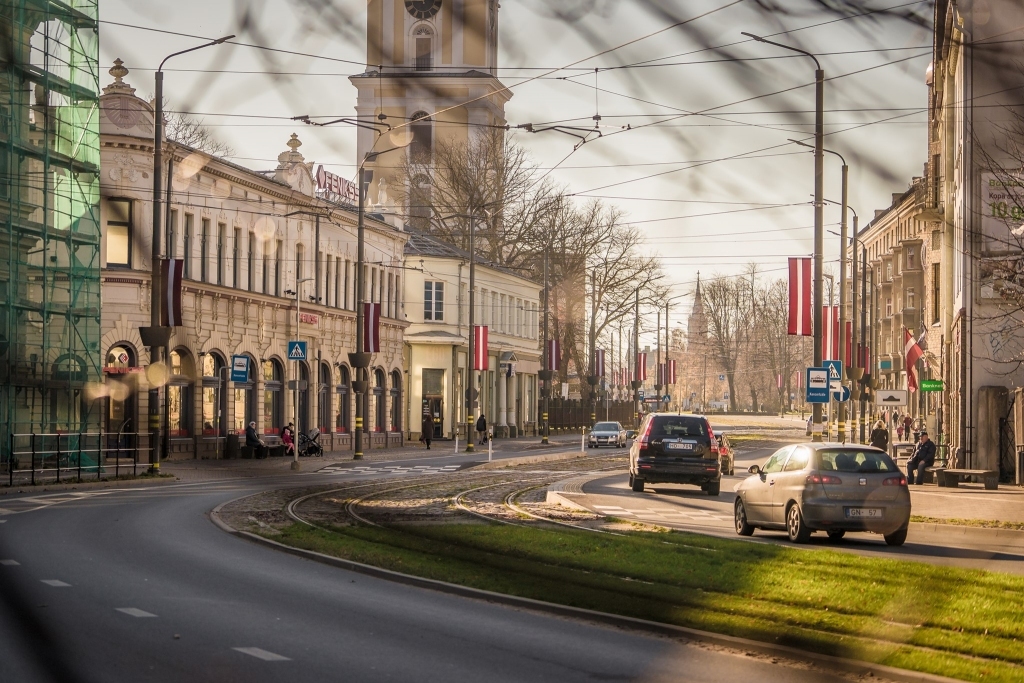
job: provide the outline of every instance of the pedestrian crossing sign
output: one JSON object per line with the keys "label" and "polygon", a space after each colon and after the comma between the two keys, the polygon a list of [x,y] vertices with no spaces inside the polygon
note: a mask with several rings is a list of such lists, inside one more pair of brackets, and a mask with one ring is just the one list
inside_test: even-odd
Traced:
{"label": "pedestrian crossing sign", "polygon": [[835,384],[841,384],[843,377],[843,364],[841,360],[824,360],[821,366],[828,370],[828,379],[830,387],[835,388]]}
{"label": "pedestrian crossing sign", "polygon": [[303,341],[288,341],[288,351],[287,355],[289,360],[302,361],[307,360],[307,342]]}

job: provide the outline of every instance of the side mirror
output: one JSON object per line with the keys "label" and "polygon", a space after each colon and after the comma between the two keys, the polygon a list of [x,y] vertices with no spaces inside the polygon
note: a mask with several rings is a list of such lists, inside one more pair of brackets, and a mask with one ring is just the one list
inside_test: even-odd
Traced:
{"label": "side mirror", "polygon": [[761,474],[761,470],[759,466],[755,464],[756,465],[753,465],[748,468],[748,472],[751,474],[757,475]]}
{"label": "side mirror", "polygon": [[635,438],[637,432],[634,430],[628,430],[627,429],[626,434],[627,439],[631,439]]}

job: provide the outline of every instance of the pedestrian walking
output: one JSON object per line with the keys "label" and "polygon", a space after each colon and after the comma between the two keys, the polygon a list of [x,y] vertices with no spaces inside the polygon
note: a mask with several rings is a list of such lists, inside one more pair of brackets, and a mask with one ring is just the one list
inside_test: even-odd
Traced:
{"label": "pedestrian walking", "polygon": [[479,438],[479,442],[481,445],[486,443],[487,429],[487,422],[483,413],[481,413],[476,423],[476,429]]}
{"label": "pedestrian walking", "polygon": [[430,414],[424,414],[422,418],[421,429],[421,441],[425,442],[427,450],[430,450],[434,427],[433,420]]}
{"label": "pedestrian walking", "polygon": [[888,452],[889,433],[882,420],[878,420],[874,425],[873,429],[870,436],[870,445],[881,450]]}
{"label": "pedestrian walking", "polygon": [[903,419],[903,432],[906,439],[910,440],[912,437],[913,426],[914,420],[909,414],[906,414]]}
{"label": "pedestrian walking", "polygon": [[934,442],[931,441],[926,430],[920,434],[920,439],[913,456],[907,466],[907,480],[910,485],[923,483],[923,476],[926,468],[934,465],[936,451]]}

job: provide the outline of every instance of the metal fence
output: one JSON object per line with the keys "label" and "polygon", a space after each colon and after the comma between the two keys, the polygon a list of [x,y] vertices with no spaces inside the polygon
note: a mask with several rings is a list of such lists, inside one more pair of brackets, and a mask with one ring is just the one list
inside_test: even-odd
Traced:
{"label": "metal fence", "polygon": [[[578,400],[570,400],[554,399],[550,401],[549,414],[549,423],[551,431],[555,433],[577,432],[585,427],[590,429],[593,425],[591,418],[591,404]],[[606,405],[601,401],[594,412],[597,421],[618,421],[627,429],[632,428],[634,420],[634,406],[632,402],[611,402]]]}
{"label": "metal fence", "polygon": [[10,434],[10,446],[3,465],[8,485],[27,483],[35,484],[40,481],[82,481],[87,478],[99,480],[106,477],[137,476],[139,466],[149,467],[150,436],[146,433],[113,433],[100,432],[71,434]]}

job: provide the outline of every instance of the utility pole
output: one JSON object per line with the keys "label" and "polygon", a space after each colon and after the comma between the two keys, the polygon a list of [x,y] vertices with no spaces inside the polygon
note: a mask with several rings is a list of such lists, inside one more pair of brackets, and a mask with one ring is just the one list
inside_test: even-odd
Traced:
{"label": "utility pole", "polygon": [[541,444],[549,444],[549,405],[552,375],[548,336],[549,300],[548,267],[548,250],[546,249],[543,256],[543,273],[544,287],[543,292],[544,304],[543,327],[542,368],[538,374],[542,384],[542,439]]}
{"label": "utility pole", "polygon": [[470,226],[469,249],[470,254],[469,273],[469,330],[467,374],[469,386],[466,393],[467,411],[466,409],[467,445],[466,452],[471,453],[475,452],[473,434],[474,421],[475,416],[473,408],[477,390],[477,384],[475,366],[475,339],[476,333],[475,322],[475,216],[469,215]]}
{"label": "utility pole", "polygon": [[639,394],[639,390],[641,385],[639,363],[639,288],[635,290],[635,313],[633,343],[633,359],[634,371],[632,384],[634,405],[634,421],[638,430],[639,428],[640,405]]}

